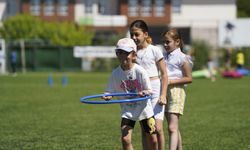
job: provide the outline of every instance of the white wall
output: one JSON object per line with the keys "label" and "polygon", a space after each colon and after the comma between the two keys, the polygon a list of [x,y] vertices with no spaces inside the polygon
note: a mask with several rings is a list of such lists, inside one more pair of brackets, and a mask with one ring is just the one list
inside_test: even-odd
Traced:
{"label": "white wall", "polygon": [[0,39],[0,74],[5,74],[6,72],[6,56],[5,41],[2,39]]}
{"label": "white wall", "polygon": [[80,19],[79,18],[83,16],[85,14],[83,14],[85,10],[84,7],[84,0],[77,0],[75,4],[75,10],[74,8],[75,13],[74,11],[75,16],[74,20],[76,21]]}
{"label": "white wall", "polygon": [[232,5],[203,5],[205,6],[199,5],[183,5],[181,9],[181,10],[180,14],[173,13],[171,17],[171,26],[193,26],[191,25],[200,26],[215,26],[218,21],[222,19],[235,19],[236,17],[236,7]]}
{"label": "white wall", "polygon": [[4,0],[0,0],[0,21],[2,21],[4,17],[6,8],[6,1]]}
{"label": "white wall", "polygon": [[[97,16],[101,17],[104,16],[120,16],[116,13],[118,13],[118,1],[116,0],[105,0],[104,6],[103,6],[105,10],[105,14],[104,15],[98,14],[98,0],[93,0],[92,3],[92,11],[93,13],[89,16],[87,17],[95,18]],[[86,17],[85,10],[85,1],[83,0],[76,0],[75,11],[75,22],[77,22],[83,18]]]}
{"label": "white wall", "polygon": [[175,27],[189,27],[191,30],[191,36],[192,40],[203,40],[209,43],[211,46],[216,47],[218,46],[218,30],[219,24],[221,20],[233,20],[237,18],[237,14],[236,1],[234,0],[182,0],[182,2],[179,13],[172,13],[170,26]]}
{"label": "white wall", "polygon": [[[224,20],[220,21],[219,26],[218,33],[219,31],[219,46],[224,47],[228,47],[226,46],[233,47],[250,47],[250,37],[249,39],[250,31],[250,27],[249,29],[250,23],[250,18],[239,18],[235,20]],[[227,29],[226,26],[228,23],[232,24],[234,26],[231,31]],[[225,42],[226,40],[230,41],[229,43]]]}
{"label": "white wall", "polygon": [[217,4],[224,4],[222,5],[232,4],[236,3],[236,0],[182,0],[182,3],[187,4],[185,5],[192,4],[200,4],[204,5]]}

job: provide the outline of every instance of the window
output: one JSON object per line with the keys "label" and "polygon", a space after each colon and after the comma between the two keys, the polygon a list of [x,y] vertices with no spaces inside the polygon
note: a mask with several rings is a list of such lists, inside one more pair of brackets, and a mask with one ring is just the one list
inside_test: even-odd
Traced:
{"label": "window", "polygon": [[44,15],[46,16],[50,16],[54,15],[54,8],[55,10],[54,5],[54,0],[45,0],[44,5]]}
{"label": "window", "polygon": [[138,4],[137,0],[129,0],[128,3],[128,15],[131,16],[138,16],[138,10],[137,7],[138,9]]}
{"label": "window", "polygon": [[155,0],[155,7],[154,12],[155,16],[161,17],[164,16],[165,6],[165,1],[163,0]]}
{"label": "window", "polygon": [[7,3],[6,10],[7,8],[7,15],[11,15],[9,16],[15,15],[20,11],[19,8],[19,6],[17,2],[15,1],[6,1]]}
{"label": "window", "polygon": [[86,15],[91,14],[92,14],[92,0],[85,0],[85,4],[84,2],[85,6],[85,14],[88,14]]}
{"label": "window", "polygon": [[30,12],[31,14],[36,16],[40,15],[40,0],[31,0],[30,5]]}
{"label": "window", "polygon": [[182,0],[172,0],[172,12],[175,13],[180,13],[181,11],[181,6]]}
{"label": "window", "polygon": [[107,3],[107,2],[103,0],[99,0],[98,5],[98,13],[104,15],[105,13],[105,3]]}
{"label": "window", "polygon": [[58,9],[57,12],[58,10],[58,15],[63,16],[67,16],[68,14],[68,0],[62,0],[58,1]]}
{"label": "window", "polygon": [[144,0],[142,1],[141,14],[143,16],[151,16],[152,11],[150,10],[152,10],[151,7],[152,5],[151,0]]}

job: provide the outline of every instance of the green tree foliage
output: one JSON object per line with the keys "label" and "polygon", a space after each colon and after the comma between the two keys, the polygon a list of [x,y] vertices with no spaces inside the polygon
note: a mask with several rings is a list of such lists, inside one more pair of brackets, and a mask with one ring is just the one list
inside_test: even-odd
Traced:
{"label": "green tree foliage", "polygon": [[83,27],[77,26],[75,24],[69,23],[63,22],[65,23],[51,22],[44,22],[37,18],[27,15],[15,15],[17,16],[10,17],[6,19],[3,23],[2,29],[1,27],[0,29],[0,33],[1,37],[2,37],[8,41],[11,40],[18,40],[22,39],[27,40],[31,40],[40,39],[45,41],[49,41],[52,45],[63,46],[87,45],[91,44],[92,39],[94,34],[90,31],[85,31],[87,30]]}
{"label": "green tree foliage", "polygon": [[240,17],[250,17],[250,6],[249,8],[250,4],[250,1],[248,0],[237,0],[236,4],[237,2],[237,16]]}
{"label": "green tree foliage", "polygon": [[7,40],[16,39],[14,40],[24,39],[37,38],[37,32],[42,29],[43,24],[40,20],[27,15],[16,15],[18,16],[10,17],[3,22],[3,26],[0,30],[1,37],[2,37]]}
{"label": "green tree foliage", "polygon": [[204,41],[197,40],[192,43],[192,47],[194,51],[192,55],[194,58],[194,70],[198,70],[202,69],[206,66],[208,59],[209,55],[209,51],[211,50],[210,46]]}
{"label": "green tree foliage", "polygon": [[69,23],[64,22],[64,23],[53,22],[51,23],[46,23],[45,26],[45,33],[47,33],[43,35],[45,39],[50,39],[51,43],[52,43],[55,45],[67,46],[84,45],[90,45],[94,34],[93,33],[93,32],[86,31],[85,28],[76,26],[76,25]]}

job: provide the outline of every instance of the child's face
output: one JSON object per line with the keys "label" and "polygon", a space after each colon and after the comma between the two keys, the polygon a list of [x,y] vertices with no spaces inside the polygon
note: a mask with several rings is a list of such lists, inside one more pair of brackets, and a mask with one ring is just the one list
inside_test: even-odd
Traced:
{"label": "child's face", "polygon": [[127,52],[123,50],[117,50],[116,53],[117,57],[120,62],[122,67],[125,68],[129,69],[128,67],[132,65],[133,64],[133,60],[137,59],[136,58],[135,52],[134,51],[132,52]]}
{"label": "child's face", "polygon": [[179,40],[176,40],[176,41],[167,34],[166,33],[163,39],[163,45],[166,51],[169,52],[170,52],[178,48],[180,43],[179,44]]}
{"label": "child's face", "polygon": [[143,32],[140,28],[134,27],[132,29],[131,27],[130,34],[131,38],[135,41],[136,45],[140,47],[144,45],[146,41],[147,36],[148,38],[148,33]]}

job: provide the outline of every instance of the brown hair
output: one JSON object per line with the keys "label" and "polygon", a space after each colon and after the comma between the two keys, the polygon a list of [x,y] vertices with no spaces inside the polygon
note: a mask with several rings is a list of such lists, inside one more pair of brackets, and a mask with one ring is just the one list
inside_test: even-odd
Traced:
{"label": "brown hair", "polygon": [[180,42],[179,46],[181,50],[182,51],[183,51],[184,45],[181,35],[181,33],[175,28],[171,28],[173,29],[166,30],[165,33],[164,31],[162,35],[163,37],[167,34],[168,35],[175,41],[179,40],[180,41],[179,44]]}
{"label": "brown hair", "polygon": [[[136,20],[132,22],[129,28],[130,30],[134,27],[141,29],[144,33],[148,33],[148,27],[145,21],[141,20]],[[148,34],[148,37],[146,39],[147,43],[152,44],[152,39]]]}

